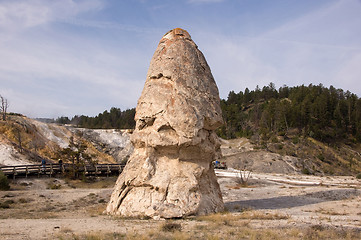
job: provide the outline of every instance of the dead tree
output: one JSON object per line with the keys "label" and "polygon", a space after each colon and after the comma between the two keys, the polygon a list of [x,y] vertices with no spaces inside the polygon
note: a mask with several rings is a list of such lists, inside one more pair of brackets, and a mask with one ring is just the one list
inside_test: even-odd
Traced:
{"label": "dead tree", "polygon": [[0,94],[1,106],[0,104],[0,109],[2,116],[2,118],[5,122],[6,120],[6,118],[7,110],[9,106],[8,100],[2,96]]}
{"label": "dead tree", "polygon": [[248,186],[248,182],[252,172],[251,170],[247,170],[246,168],[238,170],[236,178],[236,182],[239,184],[240,184],[245,187]]}

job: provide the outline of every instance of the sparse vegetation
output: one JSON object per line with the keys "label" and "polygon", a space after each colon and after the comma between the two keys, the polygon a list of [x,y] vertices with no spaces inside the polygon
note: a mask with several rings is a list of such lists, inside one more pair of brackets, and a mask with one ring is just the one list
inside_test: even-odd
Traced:
{"label": "sparse vegetation", "polygon": [[270,213],[258,211],[251,210],[247,210],[237,214],[226,212],[228,213],[218,213],[204,216],[200,216],[196,218],[197,220],[218,223],[222,223],[226,225],[232,225],[231,222],[236,222],[240,220],[277,220],[288,219],[289,217],[290,216],[278,213]]}
{"label": "sparse vegetation", "polygon": [[166,222],[161,226],[161,230],[165,232],[170,232],[181,231],[182,229],[182,227],[180,223],[177,223],[172,221],[168,221]]}
{"label": "sparse vegetation", "polygon": [[0,202],[0,209],[3,208],[4,209],[9,208],[12,206],[10,205],[16,203],[12,200],[5,200],[4,202]]}
{"label": "sparse vegetation", "polygon": [[91,178],[89,177],[85,180],[73,179],[69,178],[65,178],[65,180],[66,184],[73,188],[89,188],[95,189],[104,188],[110,188],[114,187],[115,181],[116,183],[117,177],[115,176],[110,176],[112,177],[103,178],[105,177]]}
{"label": "sparse vegetation", "polygon": [[204,240],[223,239],[288,239],[293,240],[300,239],[313,240],[344,239],[348,240],[359,239],[360,233],[356,231],[344,229],[340,230],[332,228],[325,227],[321,225],[315,225],[304,228],[297,228],[277,229],[273,228],[269,229],[256,229],[246,226],[220,226],[216,227],[208,225],[197,225],[192,229],[191,229],[186,232],[181,232],[177,231],[173,232],[169,232],[149,230],[133,232],[130,231],[124,234],[120,233],[103,232],[84,234],[75,234],[72,232],[62,233],[58,234],[58,239],[86,239],[103,240],[107,239],[111,240],[126,239],[134,240],[145,239],[172,239],[185,240],[200,239]]}
{"label": "sparse vegetation", "polygon": [[[255,210],[240,201],[238,207],[226,212],[182,219],[161,221],[153,220],[148,217],[130,218],[116,216],[112,217],[104,217],[104,211],[112,189],[101,189],[102,181],[110,182],[109,178],[99,178],[92,181],[72,180],[68,178],[69,183],[80,184],[82,189],[62,189],[55,191],[45,189],[40,192],[22,191],[3,192],[0,196],[0,219],[7,219],[46,219],[52,222],[55,217],[54,223],[58,224],[59,228],[55,233],[55,239],[341,239],[359,239],[361,233],[351,228],[330,227],[329,223],[335,226],[348,220],[349,215],[345,215],[344,210],[321,205],[324,201],[317,203],[318,208],[303,212],[308,216],[301,221],[289,213],[289,209],[276,210],[264,209]],[[68,224],[60,225],[63,220],[68,221],[74,217],[86,222],[91,219],[102,226],[86,233]],[[356,208],[356,215],[359,216],[357,199],[347,198],[342,206],[348,213],[350,208]],[[50,179],[43,179],[42,185],[43,189],[50,183],[62,184],[65,188],[68,184]],[[282,188],[283,193],[304,190],[304,187],[293,186],[289,192],[286,188]],[[224,182],[223,187],[234,183],[234,179]],[[324,195],[313,194],[311,198],[324,197]],[[119,227],[115,233],[112,229],[114,224]],[[312,218],[317,215],[313,221],[307,223],[308,217]],[[27,186],[31,188],[39,189],[35,184]],[[244,192],[259,189],[254,188],[250,189],[243,189]],[[113,185],[116,179],[112,177]],[[89,190],[89,186],[96,186]],[[286,197],[283,201],[290,201]],[[256,203],[258,199],[252,198]],[[351,193],[357,194],[357,190]],[[276,200],[282,200],[283,196]],[[340,218],[338,222],[334,218]],[[109,228],[103,227],[109,224]],[[352,219],[355,215],[350,215]],[[290,228],[286,226],[295,226]],[[75,219],[74,224],[78,221]]]}
{"label": "sparse vegetation", "polygon": [[333,209],[328,209],[320,208],[314,212],[319,213],[326,215],[334,215],[332,216],[339,215],[346,215],[348,214],[344,212],[342,213],[338,212]]}
{"label": "sparse vegetation", "polygon": [[236,182],[242,187],[246,187],[248,186],[248,182],[250,178],[252,171],[244,169],[242,170],[238,170],[237,176],[236,178]]}
{"label": "sparse vegetation", "polygon": [[10,189],[10,187],[8,179],[2,171],[0,171],[0,190],[6,191]]}

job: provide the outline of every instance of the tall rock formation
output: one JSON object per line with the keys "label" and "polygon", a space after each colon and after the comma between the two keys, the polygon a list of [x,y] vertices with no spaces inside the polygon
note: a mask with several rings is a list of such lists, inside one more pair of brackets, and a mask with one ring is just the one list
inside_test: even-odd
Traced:
{"label": "tall rock formation", "polygon": [[130,139],[134,146],[134,150],[124,170],[118,179],[107,207],[107,214],[117,214],[125,216],[142,216],[171,218],[212,213],[223,209],[223,203],[220,189],[213,169],[212,162],[218,155],[220,145],[218,137],[214,131],[223,123],[218,89],[205,58],[191,38],[187,31],[178,28],[170,31],[163,36],[152,58],[144,87],[136,109],[136,128]]}

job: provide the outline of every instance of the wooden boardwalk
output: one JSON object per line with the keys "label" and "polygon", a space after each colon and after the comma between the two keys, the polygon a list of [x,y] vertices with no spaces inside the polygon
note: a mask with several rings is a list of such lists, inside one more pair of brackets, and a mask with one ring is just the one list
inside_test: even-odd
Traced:
{"label": "wooden boardwalk", "polygon": [[50,177],[54,176],[58,174],[64,174],[74,172],[78,174],[91,175],[97,176],[98,175],[104,175],[108,176],[114,174],[120,174],[125,166],[124,164],[104,164],[86,165],[64,164],[46,164],[44,165],[38,164],[34,165],[26,165],[8,166],[0,167],[0,171],[2,171],[6,176],[14,178],[19,177],[37,176],[39,177],[45,175]]}

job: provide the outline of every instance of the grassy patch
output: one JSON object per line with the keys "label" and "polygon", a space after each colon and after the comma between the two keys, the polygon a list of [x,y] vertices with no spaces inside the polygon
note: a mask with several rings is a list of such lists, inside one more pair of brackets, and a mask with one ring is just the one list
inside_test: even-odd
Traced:
{"label": "grassy patch", "polygon": [[326,215],[347,215],[347,213],[343,212],[345,213],[342,213],[338,212],[333,209],[326,209],[320,208],[314,211],[317,213],[320,213]]}
{"label": "grassy patch", "polygon": [[182,229],[182,227],[180,223],[176,223],[172,221],[168,221],[166,222],[161,226],[161,230],[165,232],[170,232],[181,231]]}
{"label": "grassy patch", "polygon": [[302,239],[311,240],[342,239],[349,240],[360,239],[360,233],[355,230],[341,230],[331,229],[318,224],[307,228],[285,228],[278,229],[274,228],[266,229],[258,229],[242,226],[233,226],[235,227],[221,226],[216,227],[209,225],[202,225],[202,228],[185,229],[185,231],[162,231],[150,230],[146,231],[142,230],[123,233],[114,232],[116,233],[103,232],[84,234],[80,235],[74,234],[71,230],[65,233],[61,231],[57,237],[59,239],[79,239],[100,240],[107,239],[112,240],[123,239],[132,240],[155,239],[163,240],[170,239],[186,240],[195,239],[213,240],[224,239],[286,239],[291,240]]}
{"label": "grassy patch", "polygon": [[5,175],[1,170],[0,172],[0,190],[5,191],[9,190],[10,188],[9,182],[7,176],[5,176]]}
{"label": "grassy patch", "polygon": [[259,211],[245,211],[239,214],[225,213],[218,213],[204,216],[200,216],[196,219],[200,221],[205,221],[219,223],[223,223],[226,225],[231,225],[230,222],[235,222],[239,220],[278,220],[289,219],[289,216],[287,215],[282,214],[278,213],[266,213]]}
{"label": "grassy patch", "polygon": [[114,187],[117,177],[111,176],[113,177],[103,178],[105,177],[94,178],[90,178],[85,181],[83,180],[79,180],[65,179],[65,181],[70,187],[75,188],[86,188],[86,189],[90,188],[95,189],[106,188],[110,188]]}

